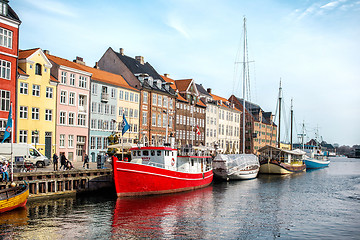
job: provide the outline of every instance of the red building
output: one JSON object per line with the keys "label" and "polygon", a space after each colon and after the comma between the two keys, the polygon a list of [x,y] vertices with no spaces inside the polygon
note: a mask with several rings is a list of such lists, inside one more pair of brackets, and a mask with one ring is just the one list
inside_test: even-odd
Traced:
{"label": "red building", "polygon": [[[0,0],[0,141],[2,141],[6,125],[10,107],[10,103],[13,102],[13,113],[16,105],[16,92],[17,70],[17,63],[19,47],[18,45],[19,39],[19,26],[21,23],[17,15],[13,10],[8,4],[9,0]],[[16,121],[14,112],[13,117],[14,121],[13,126],[13,132],[15,132]],[[11,137],[9,137],[6,142],[10,141]],[[16,140],[15,136],[13,139]]]}

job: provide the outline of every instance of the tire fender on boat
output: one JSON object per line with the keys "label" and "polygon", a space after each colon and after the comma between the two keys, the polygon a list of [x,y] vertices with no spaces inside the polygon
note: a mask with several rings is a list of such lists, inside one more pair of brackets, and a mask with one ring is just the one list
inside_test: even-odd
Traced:
{"label": "tire fender on boat", "polygon": [[173,157],[171,160],[171,165],[174,166],[175,164],[175,159]]}

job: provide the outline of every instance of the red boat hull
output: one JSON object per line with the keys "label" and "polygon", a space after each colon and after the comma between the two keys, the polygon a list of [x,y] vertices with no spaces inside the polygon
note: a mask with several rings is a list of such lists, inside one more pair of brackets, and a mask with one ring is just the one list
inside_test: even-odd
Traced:
{"label": "red boat hull", "polygon": [[114,164],[114,179],[116,191],[118,197],[129,196],[134,196],[149,195],[171,193],[191,190],[207,186],[212,182],[213,176],[212,170],[201,173],[186,173],[145,165],[128,162],[116,161]]}

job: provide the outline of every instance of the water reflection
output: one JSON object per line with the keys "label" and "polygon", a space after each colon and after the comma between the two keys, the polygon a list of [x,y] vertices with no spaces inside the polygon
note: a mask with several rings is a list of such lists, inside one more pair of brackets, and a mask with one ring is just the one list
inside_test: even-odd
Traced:
{"label": "water reflection", "polygon": [[112,226],[112,237],[115,239],[124,238],[128,239],[139,238],[155,238],[155,239],[172,237],[183,238],[183,237],[196,239],[203,238],[205,231],[203,223],[209,211],[206,207],[208,202],[212,200],[212,185],[203,189],[187,192],[175,194],[158,196],[153,196],[137,198],[121,198],[117,199],[114,211]]}

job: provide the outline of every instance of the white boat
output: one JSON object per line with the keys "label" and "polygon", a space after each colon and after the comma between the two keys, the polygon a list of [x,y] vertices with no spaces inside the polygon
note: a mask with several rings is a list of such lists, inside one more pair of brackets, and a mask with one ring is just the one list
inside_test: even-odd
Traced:
{"label": "white boat", "polygon": [[256,155],[250,154],[218,154],[213,161],[213,168],[214,176],[221,179],[226,180],[243,180],[256,178],[259,171],[260,164]]}
{"label": "white boat", "polygon": [[[257,156],[253,154],[246,154],[245,149],[245,131],[243,131],[243,141],[242,154],[219,154],[214,158],[213,163],[213,168],[214,176],[221,179],[226,180],[239,180],[252,179],[257,177],[259,171],[260,165],[259,161]],[[248,69],[245,64],[248,64],[247,54],[246,27],[246,18],[244,18],[244,48],[243,71],[243,112],[245,112],[246,100],[245,102],[246,85],[246,77],[249,74],[245,74],[246,69]],[[246,126],[245,121],[245,117],[243,117],[242,126]]]}

